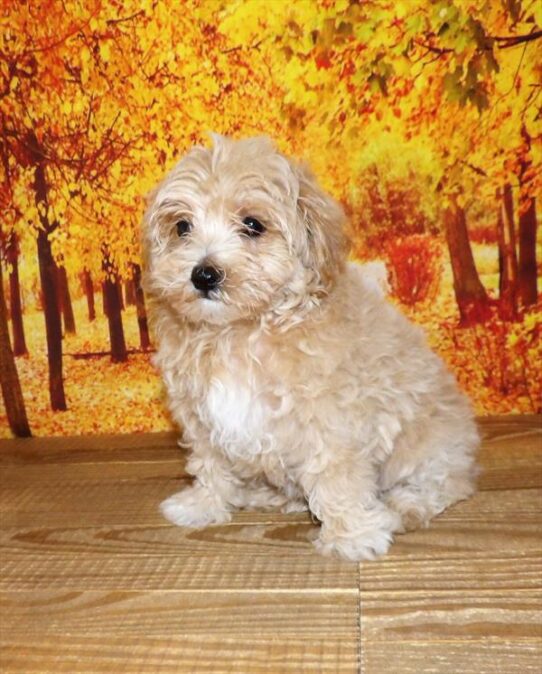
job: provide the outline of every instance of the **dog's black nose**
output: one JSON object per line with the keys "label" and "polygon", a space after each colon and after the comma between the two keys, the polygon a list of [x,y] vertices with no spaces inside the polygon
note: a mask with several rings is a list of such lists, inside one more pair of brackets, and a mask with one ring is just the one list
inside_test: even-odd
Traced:
{"label": "dog's black nose", "polygon": [[223,278],[223,271],[212,266],[203,265],[199,265],[194,267],[191,276],[191,280],[196,289],[200,290],[206,293],[217,287]]}

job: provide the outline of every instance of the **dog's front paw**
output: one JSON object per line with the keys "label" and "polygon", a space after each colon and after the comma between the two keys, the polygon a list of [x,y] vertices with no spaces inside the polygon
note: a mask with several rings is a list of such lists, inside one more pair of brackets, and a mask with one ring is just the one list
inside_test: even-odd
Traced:
{"label": "dog's front paw", "polygon": [[204,489],[198,486],[193,486],[172,496],[160,503],[160,509],[164,517],[169,521],[179,526],[199,529],[214,524],[221,524],[231,520],[231,513],[217,504],[215,499]]}
{"label": "dog's front paw", "polygon": [[357,534],[348,536],[343,534],[335,537],[327,531],[323,530],[314,542],[316,549],[322,554],[328,556],[336,556],[351,561],[373,560],[377,557],[386,553],[391,545],[393,538],[392,531],[381,529],[363,535]]}

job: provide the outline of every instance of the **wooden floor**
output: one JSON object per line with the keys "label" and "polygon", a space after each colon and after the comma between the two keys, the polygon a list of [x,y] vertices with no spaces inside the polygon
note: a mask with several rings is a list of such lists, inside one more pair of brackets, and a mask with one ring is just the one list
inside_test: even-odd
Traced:
{"label": "wooden floor", "polygon": [[430,529],[401,536],[385,559],[360,565],[319,557],[307,539],[314,526],[306,515],[241,513],[229,524],[191,533],[170,525],[158,514],[158,502],[186,484],[183,456],[170,434],[0,442],[1,493],[0,664],[1,674],[42,672],[143,673],[360,672],[364,674],[444,673],[448,674],[542,672],[541,593],[542,452],[541,417],[492,419],[483,423],[485,438],[481,459],[484,468],[479,494],[438,518]]}

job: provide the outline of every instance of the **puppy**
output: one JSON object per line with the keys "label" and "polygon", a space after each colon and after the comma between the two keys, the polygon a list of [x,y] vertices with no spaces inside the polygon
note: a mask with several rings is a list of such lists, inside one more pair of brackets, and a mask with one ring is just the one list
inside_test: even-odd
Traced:
{"label": "puppy", "polygon": [[322,523],[315,546],[324,554],[335,554],[350,560],[371,559],[386,552],[395,534],[424,524],[447,507],[473,493],[476,472],[474,456],[479,441],[470,406],[439,358],[428,349],[421,330],[408,322],[385,298],[377,282],[365,278],[362,266],[347,263],[342,210],[317,184],[309,170],[279,153],[268,139],[261,137],[237,141],[215,135],[213,148],[194,147],[163,180],[151,197],[145,220],[146,289],[152,299],[154,326],[159,344],[155,362],[163,373],[171,412],[191,450],[186,469],[195,478],[192,485],[161,503],[163,515],[177,525],[198,528],[229,521],[237,509],[283,508],[284,513],[308,509]]}

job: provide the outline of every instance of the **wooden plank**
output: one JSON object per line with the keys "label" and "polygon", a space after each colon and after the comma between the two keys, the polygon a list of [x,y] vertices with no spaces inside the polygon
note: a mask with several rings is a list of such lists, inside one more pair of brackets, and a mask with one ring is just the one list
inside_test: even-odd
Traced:
{"label": "wooden plank", "polygon": [[255,672],[341,672],[353,674],[358,671],[357,623],[358,619],[357,589],[335,593],[319,590],[304,592],[195,592],[190,591],[96,592],[11,592],[0,595],[0,611],[11,618],[0,637],[3,647],[2,672],[117,672]]}
{"label": "wooden plank", "polygon": [[435,591],[429,595],[422,592],[415,593],[406,591],[377,595],[371,592],[362,592],[362,612],[364,639],[371,642],[382,641],[389,643],[402,640],[477,641],[482,637],[513,639],[535,639],[540,636],[542,612],[540,602],[542,595],[541,590],[508,590],[496,599],[494,591],[476,591],[467,598],[463,592],[452,589]]}
{"label": "wooden plank", "polygon": [[[44,477],[78,479],[98,474],[107,479],[111,477],[146,477],[150,474],[177,477],[187,476],[184,470],[186,453],[177,446],[177,432],[163,433],[46,438],[34,438],[22,440],[0,440],[0,464],[7,483],[19,476],[26,480]],[[480,418],[479,423],[484,440],[480,455],[480,461],[484,468],[479,482],[480,490],[542,487],[542,415]],[[14,470],[6,472],[9,466],[25,466],[25,475]],[[104,463],[109,464],[106,472],[100,465]],[[63,464],[63,470],[59,469],[58,464]]]}
{"label": "wooden plank", "polygon": [[[128,450],[132,459],[137,460],[138,452],[149,453],[161,449],[176,450],[179,432],[172,429],[171,431],[152,433],[137,433],[122,435],[96,435],[49,437],[37,437],[25,439],[0,439],[0,463],[57,462],[73,462],[87,458],[90,451],[97,461],[106,460],[120,450]],[[507,415],[505,416],[479,417],[478,421],[485,443],[495,444],[504,443],[510,447],[520,438],[522,447],[531,446],[531,441],[540,447],[540,435],[542,427],[542,415]]]}
{"label": "wooden plank", "polygon": [[480,490],[542,488],[542,416],[534,415],[524,417],[497,417],[479,420],[483,438],[483,442],[479,457],[483,470],[479,480]]}
{"label": "wooden plank", "polygon": [[[282,636],[294,631],[299,639],[308,637],[322,639],[330,632],[345,639],[351,635],[353,623],[357,620],[357,588],[332,591],[325,589],[301,591],[288,591],[271,590],[263,592],[217,589],[213,599],[210,593],[190,590],[122,591],[84,591],[80,592],[52,591],[3,592],[0,596],[0,611],[10,616],[9,633],[14,635],[23,627],[31,631],[39,631],[45,627],[53,631],[62,630],[68,626],[73,634],[85,635],[91,630],[95,635],[115,633],[119,635],[127,634],[135,637],[152,636],[163,636],[173,633],[205,634],[209,632],[222,637],[252,633],[256,621],[259,627],[253,632],[263,637]],[[225,614],[235,615],[235,621],[224,621]]]}
{"label": "wooden plank", "polygon": [[[95,466],[90,466],[81,475],[73,479],[52,478],[41,481],[25,480],[24,476],[16,480],[12,479],[0,490],[0,523],[1,527],[22,526],[51,526],[80,527],[109,524],[157,525],[168,524],[159,513],[159,504],[164,499],[189,484],[183,479],[153,479],[153,475],[138,479],[108,479],[105,474],[103,478],[95,476]],[[106,475],[110,468],[101,468]],[[85,478],[87,471],[90,477]]]}
{"label": "wooden plank", "polygon": [[481,429],[484,439],[505,438],[516,437],[530,434],[533,431],[540,432],[542,421],[542,414],[528,414],[526,415],[497,415],[485,417],[478,417],[477,421]]}
{"label": "wooden plank", "polygon": [[[367,590],[371,588],[384,599],[407,586],[413,595],[424,594],[430,596],[443,589],[443,579],[458,593],[464,597],[477,592],[493,592],[497,595],[503,592],[524,590],[536,592],[541,586],[541,553],[533,540],[531,550],[522,550],[520,561],[515,552],[509,549],[475,553],[450,549],[447,556],[440,547],[440,553],[432,555],[430,548],[426,545],[419,557],[409,556],[403,557],[404,548],[400,541],[390,553],[388,557],[378,561],[373,565],[363,565],[363,585]],[[436,532],[432,531],[431,538],[436,537]]]}
{"label": "wooden plank", "polygon": [[[52,492],[46,492],[51,500],[35,498],[29,493],[24,501],[10,503],[10,512],[3,512],[0,542],[3,547],[2,560],[16,562],[22,557],[63,556],[75,549],[89,548],[95,560],[99,555],[120,554],[137,557],[140,546],[155,550],[163,558],[178,558],[189,565],[191,556],[236,554],[251,555],[256,558],[285,553],[299,557],[313,557],[313,550],[308,539],[316,531],[307,514],[257,513],[249,512],[236,514],[232,523],[195,531],[171,526],[161,517],[156,505],[164,494],[164,488],[151,481],[149,485],[139,486],[131,482],[97,487],[81,498],[80,489],[71,489],[54,500]],[[458,504],[433,521],[428,528],[398,537],[388,556],[366,569],[384,570],[388,562],[409,564],[414,560],[447,561],[499,558],[508,549],[513,556],[518,548],[525,554],[540,549],[539,533],[541,493],[536,490],[513,490],[508,492],[481,492],[468,501]],[[418,569],[412,578],[405,578],[408,566],[401,570],[401,579],[416,584],[420,578]]]}
{"label": "wooden plank", "polygon": [[135,525],[71,528],[37,527],[3,529],[0,534],[2,567],[0,589],[29,590],[37,586],[41,589],[64,588],[70,591],[88,589],[214,589],[331,589],[357,587],[357,566],[317,555],[308,539],[313,526],[310,522],[277,521],[277,515],[272,515],[267,521],[229,524],[198,531],[188,531],[173,526],[147,527]]}
{"label": "wooden plank", "polygon": [[118,456],[110,461],[94,461],[91,456],[87,456],[87,461],[80,461],[72,463],[54,463],[50,462],[25,465],[2,465],[1,470],[3,483],[17,490],[26,487],[35,486],[42,487],[49,484],[62,487],[68,483],[89,485],[93,482],[103,483],[113,481],[138,480],[144,481],[153,478],[163,478],[164,480],[189,478],[185,468],[186,455],[179,450],[174,452],[170,450],[170,457],[159,456],[146,460],[132,460],[127,457],[123,459]]}
{"label": "wooden plank", "polygon": [[19,641],[3,647],[4,655],[0,660],[1,672],[27,674],[34,672],[55,674],[59,672],[96,674],[100,672],[111,674],[115,672],[154,674],[160,672],[168,672],[172,674],[222,672],[237,674],[241,672],[259,673],[266,672],[271,674],[309,672],[341,672],[354,674],[358,672],[357,665],[352,662],[356,647],[351,643],[316,643],[293,639],[262,639],[251,642],[250,638],[219,638],[212,636],[165,637],[161,639],[134,639],[109,637],[105,643],[89,636],[76,641],[72,637],[52,638],[35,637],[29,633],[30,642],[22,637]]}
{"label": "wooden plank", "polygon": [[540,674],[540,665],[542,654],[540,643],[530,639],[526,640],[501,638],[488,638],[469,642],[448,640],[439,641],[429,640],[392,641],[388,642],[379,641],[371,642],[370,647],[362,651],[363,657],[361,673],[367,674]]}
{"label": "wooden plank", "polygon": [[[32,485],[44,486],[45,483],[62,487],[62,483],[72,483],[89,484],[93,481],[145,480],[161,478],[165,480],[190,478],[185,471],[186,453],[176,447],[165,450],[154,451],[154,456],[149,452],[140,452],[134,456],[121,456],[129,452],[108,452],[106,457],[102,451],[95,457],[88,453],[83,457],[78,453],[78,461],[57,463],[50,461],[25,465],[5,464],[0,468],[4,484],[18,491]],[[508,489],[542,488],[542,448],[535,444],[524,448],[497,444],[483,446],[479,459],[482,468],[482,472],[478,481],[478,488],[482,491]]]}
{"label": "wooden plank", "polygon": [[3,648],[3,655],[0,659],[3,674],[56,674],[60,672],[71,674],[136,674],[297,674],[318,672],[325,674],[358,674],[359,669],[354,658],[357,647],[350,641],[345,644],[336,641],[310,642],[300,639],[242,637],[186,636],[173,635],[157,639],[133,639],[111,636],[106,641],[88,636],[76,641],[69,636],[49,639],[31,634]]}
{"label": "wooden plank", "polygon": [[147,453],[164,449],[173,449],[177,447],[178,432],[172,430],[168,432],[146,433],[137,433],[122,435],[98,435],[47,437],[37,437],[22,439],[0,439],[0,463],[28,463],[59,462],[65,463],[77,461],[84,457],[88,459],[89,452],[96,458],[101,457],[101,461],[113,452],[128,450],[133,458],[137,457],[138,450]]}

